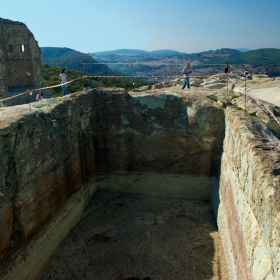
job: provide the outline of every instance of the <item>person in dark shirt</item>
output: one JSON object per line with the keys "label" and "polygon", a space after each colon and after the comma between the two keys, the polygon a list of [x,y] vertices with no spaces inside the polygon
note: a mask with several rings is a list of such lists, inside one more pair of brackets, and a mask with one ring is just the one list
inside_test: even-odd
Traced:
{"label": "person in dark shirt", "polygon": [[229,68],[228,63],[226,63],[225,66],[224,72],[227,73],[228,73],[228,66]]}

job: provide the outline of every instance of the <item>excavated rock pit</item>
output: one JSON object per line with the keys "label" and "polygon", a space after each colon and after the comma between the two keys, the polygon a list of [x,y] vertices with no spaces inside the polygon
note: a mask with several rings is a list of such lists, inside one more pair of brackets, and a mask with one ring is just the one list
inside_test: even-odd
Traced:
{"label": "excavated rock pit", "polygon": [[[0,145],[4,147],[0,167],[4,171],[0,178],[3,183],[1,202],[2,223],[8,230],[0,236],[4,279],[115,279],[255,279],[256,275],[262,275],[260,279],[277,279],[279,263],[279,224],[271,222],[279,219],[279,202],[278,176],[279,141],[268,129],[262,121],[243,114],[231,105],[231,96],[220,95],[201,88],[183,92],[177,88],[171,92],[167,90],[129,94],[125,90],[111,89],[98,89],[32,104],[31,109],[26,105],[5,108],[0,112],[2,119]],[[220,234],[216,229],[217,218]],[[65,239],[72,227],[72,233]]]}

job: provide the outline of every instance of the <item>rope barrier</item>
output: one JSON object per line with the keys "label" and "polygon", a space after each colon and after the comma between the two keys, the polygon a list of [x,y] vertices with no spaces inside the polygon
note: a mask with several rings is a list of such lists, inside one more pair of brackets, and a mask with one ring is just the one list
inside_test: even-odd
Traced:
{"label": "rope barrier", "polygon": [[55,85],[47,87],[43,87],[31,90],[28,90],[26,91],[13,96],[2,99],[0,99],[0,102],[14,98],[27,93],[28,95],[32,95],[33,91],[38,91],[40,90],[53,88],[62,86],[70,83],[83,78],[83,76],[72,80],[65,83],[62,83]]}
{"label": "rope barrier", "polygon": [[231,82],[235,84],[238,88],[242,90],[241,94],[245,94],[251,98],[253,100],[255,100],[257,105],[259,106],[258,103],[260,103],[267,111],[270,115],[278,124],[279,126],[280,124],[280,122],[268,106],[266,105],[259,99],[253,95],[251,94],[247,94],[248,91],[246,89],[246,92],[233,80],[230,78],[228,78]]}
{"label": "rope barrier", "polygon": [[[31,91],[28,90],[24,92],[18,94],[11,97],[3,98],[5,99],[0,99],[0,102],[14,98],[27,93],[28,95],[28,92],[31,92],[31,96],[33,91],[37,91],[45,89],[49,89],[59,87],[64,85],[69,84],[77,80],[87,78],[135,78],[152,78],[156,79],[161,78],[185,78],[180,75],[148,75],[144,76],[126,75],[121,75],[97,76],[94,75],[90,76],[86,75],[74,79],[65,83],[61,83],[56,85],[45,87],[38,88],[34,89]],[[197,75],[195,76],[191,76],[194,78],[208,78],[212,76]]]}
{"label": "rope barrier", "polygon": [[[243,91],[244,91],[243,88],[238,85],[235,81],[228,77],[228,79],[240,89]],[[246,90],[246,94],[248,91],[249,90]]]}
{"label": "rope barrier", "polygon": [[245,76],[244,72],[243,72],[231,65],[228,65],[239,72],[244,76]]}
{"label": "rope barrier", "polygon": [[18,94],[14,96],[3,99],[0,100],[0,102],[14,98],[21,95],[26,94],[26,92],[25,92]]}
{"label": "rope barrier", "polygon": [[[180,75],[149,75],[143,76],[125,75],[121,75],[97,76],[93,76],[95,75],[89,76],[85,75],[74,79],[65,83],[61,83],[56,85],[45,87],[37,88],[32,90],[32,91],[28,90],[26,91],[13,96],[1,99],[0,98],[0,102],[14,98],[24,94],[29,94],[29,92],[31,92],[31,96],[33,91],[40,91],[38,90],[49,89],[59,87],[64,85],[69,84],[77,80],[87,78],[155,78],[153,79],[162,78],[185,78]],[[212,76],[197,75],[195,76],[191,76],[194,78],[208,78]]]}
{"label": "rope barrier", "polygon": [[[148,75],[144,76],[130,75],[118,75],[100,76],[102,75],[96,76],[92,75],[92,76],[85,75],[74,79],[65,83],[62,84],[62,83],[56,85],[34,89],[31,91],[28,90],[24,92],[18,94],[11,97],[3,98],[5,99],[0,99],[0,102],[14,98],[27,93],[31,92],[31,96],[33,91],[39,91],[45,89],[49,89],[59,87],[63,85],[69,84],[77,80],[87,78],[135,78],[152,78],[156,80],[156,79],[161,78],[185,78],[180,75]],[[207,75],[193,75],[192,78],[206,78],[213,77],[213,75],[205,76]],[[218,64],[216,65],[221,65],[219,64]]]}
{"label": "rope barrier", "polygon": [[[111,77],[120,78],[155,78],[153,77],[160,78],[185,78],[181,75],[148,75],[144,76],[128,75],[123,76],[119,75],[110,75],[108,76],[85,76],[83,77],[98,78],[113,78]],[[192,74],[192,78],[205,78],[212,77],[212,75],[208,76],[204,75],[199,75],[193,76]]]}
{"label": "rope barrier", "polygon": [[[158,78],[185,78],[180,75],[155,75],[155,72],[154,75],[139,76],[135,75],[122,75],[96,76],[83,76],[72,80],[62,84],[62,83],[56,85],[34,89],[31,91],[28,90],[26,91],[13,96],[1,99],[0,100],[0,104],[2,104],[1,102],[26,94],[32,95],[33,90],[34,91],[39,91],[45,89],[49,89],[58,87],[69,84],[77,80],[87,78],[134,78],[132,79],[141,78],[148,78],[146,79],[153,78],[155,82]],[[140,64],[138,63],[123,63],[107,62],[109,63],[103,62],[97,62],[93,63],[80,63],[84,65],[87,64]],[[192,78],[208,78],[212,76],[196,75],[197,76],[192,75]],[[217,66],[224,65],[222,64],[197,64],[193,66],[204,65],[208,65]],[[167,65],[178,65],[182,66],[182,64],[175,64],[171,63],[169,64],[164,64]],[[234,67],[230,65],[230,66],[234,68]]]}
{"label": "rope barrier", "polygon": [[[98,62],[94,63],[80,63],[83,64],[100,64],[104,65],[105,64],[112,64],[129,65],[140,65],[138,64],[149,66],[153,67],[151,66],[153,65],[143,63],[135,62],[128,63],[128,62],[123,63],[119,62]],[[204,65],[210,66],[208,65],[213,66],[220,66],[225,64],[194,64],[194,66],[199,66],[197,65],[206,66]],[[182,66],[182,63],[178,64],[174,63],[165,63],[163,64],[159,64],[160,66],[165,65],[175,65]]]}
{"label": "rope barrier", "polygon": [[[2,99],[0,99],[0,103],[6,100],[8,100],[19,96],[27,93],[30,97],[32,95],[33,91],[38,91],[40,90],[54,88],[69,84],[80,79],[89,78],[134,78],[132,79],[139,78],[155,78],[153,79],[162,78],[185,78],[180,75],[156,75],[144,76],[122,75],[118,75],[100,76],[96,76],[92,75],[92,76],[85,75],[74,79],[65,83],[61,83],[56,85],[34,89],[32,91],[28,90],[26,91],[13,96]],[[266,108],[269,113],[280,126],[280,122],[273,113],[268,106],[264,105],[259,99],[252,95],[246,93],[248,92],[247,89],[245,95],[247,94],[250,98],[255,100],[260,103]],[[195,75],[197,76],[192,76],[192,78],[206,78],[213,77],[213,76],[213,75],[208,76],[200,75]],[[243,89],[232,79],[228,77],[228,79],[240,89],[243,91]],[[233,68],[244,75],[245,74],[231,65],[228,65]],[[100,63],[96,63],[94,64],[98,64]],[[221,64],[216,64],[219,65]]]}

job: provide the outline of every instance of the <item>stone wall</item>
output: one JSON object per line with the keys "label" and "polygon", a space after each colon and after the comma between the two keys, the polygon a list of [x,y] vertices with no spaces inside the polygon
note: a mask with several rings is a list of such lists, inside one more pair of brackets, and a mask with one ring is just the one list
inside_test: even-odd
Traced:
{"label": "stone wall", "polygon": [[43,82],[42,75],[42,69],[41,52],[37,42],[33,35],[23,23],[0,18],[0,95],[1,95],[9,90],[19,87],[26,86],[42,86]]}
{"label": "stone wall", "polygon": [[228,263],[231,279],[279,279],[280,274],[280,190],[278,176],[280,172],[280,148],[279,141],[258,118],[244,115],[244,113],[228,107],[226,111],[226,130],[224,144],[224,151],[222,157],[220,184],[220,204],[218,214],[218,223]]}

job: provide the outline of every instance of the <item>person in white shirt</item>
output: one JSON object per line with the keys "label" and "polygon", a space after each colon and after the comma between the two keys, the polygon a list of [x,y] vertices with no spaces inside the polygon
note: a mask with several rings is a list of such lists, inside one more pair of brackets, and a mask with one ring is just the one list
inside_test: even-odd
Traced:
{"label": "person in white shirt", "polygon": [[189,77],[189,76],[192,72],[192,70],[190,66],[190,65],[189,61],[183,69],[182,72],[183,76],[184,74],[185,79],[184,83],[182,87],[182,91],[186,86],[189,88],[190,88]]}
{"label": "person in white shirt", "polygon": [[61,72],[59,76],[59,80],[61,80],[62,84],[62,95],[65,96],[68,92],[68,86],[67,82],[68,82],[66,71],[66,70],[64,67],[61,71]]}

